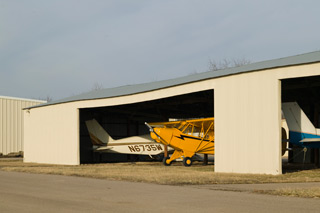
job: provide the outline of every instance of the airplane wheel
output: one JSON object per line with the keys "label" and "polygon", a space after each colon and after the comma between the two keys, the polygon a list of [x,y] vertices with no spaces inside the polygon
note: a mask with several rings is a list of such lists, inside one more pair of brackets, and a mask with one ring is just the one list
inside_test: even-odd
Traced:
{"label": "airplane wheel", "polygon": [[169,163],[166,161],[170,159],[170,157],[164,157],[163,160],[163,164],[166,166],[170,166],[172,162],[172,161]]}
{"label": "airplane wheel", "polygon": [[183,162],[184,166],[188,167],[192,165],[192,159],[189,157],[185,157],[183,160]]}

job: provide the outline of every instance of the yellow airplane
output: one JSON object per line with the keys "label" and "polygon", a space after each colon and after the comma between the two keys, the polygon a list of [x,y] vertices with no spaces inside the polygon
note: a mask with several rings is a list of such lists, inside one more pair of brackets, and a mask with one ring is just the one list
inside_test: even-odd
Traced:
{"label": "yellow airplane", "polygon": [[214,155],[214,119],[212,116],[211,118],[195,119],[179,121],[169,122],[152,123],[148,124],[147,122],[145,123],[148,127],[150,131],[150,135],[152,139],[159,143],[170,146],[175,150],[171,156],[172,157],[165,157],[163,160],[164,165],[169,166],[172,162],[172,161],[178,158],[183,158],[183,164],[186,166],[192,166],[192,157],[197,153]]}

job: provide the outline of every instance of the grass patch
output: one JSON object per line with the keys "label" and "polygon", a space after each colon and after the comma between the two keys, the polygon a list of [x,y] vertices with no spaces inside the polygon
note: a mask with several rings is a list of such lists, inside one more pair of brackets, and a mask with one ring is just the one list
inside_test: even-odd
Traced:
{"label": "grass patch", "polygon": [[288,188],[273,190],[260,190],[254,191],[255,193],[266,194],[282,196],[300,197],[309,198],[320,198],[320,187],[315,187],[311,188]]}
{"label": "grass patch", "polygon": [[288,172],[282,175],[264,175],[240,174],[214,173],[214,165],[204,166],[200,163],[195,162],[191,167],[184,167],[181,162],[177,162],[168,167],[163,166],[162,162],[150,162],[124,163],[88,164],[90,165],[69,166],[63,165],[53,165],[29,163],[23,163],[22,160],[8,160],[4,161],[0,161],[0,171],[10,171],[36,173],[86,177],[113,180],[119,180],[137,182],[143,182],[169,185],[200,184],[247,184],[270,183],[283,183],[306,182],[320,182],[320,169],[305,170],[292,172]]}

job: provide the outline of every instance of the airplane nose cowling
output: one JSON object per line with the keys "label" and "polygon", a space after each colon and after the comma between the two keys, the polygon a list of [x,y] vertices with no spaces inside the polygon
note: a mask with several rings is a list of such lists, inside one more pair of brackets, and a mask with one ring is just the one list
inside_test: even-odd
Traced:
{"label": "airplane nose cowling", "polygon": [[169,145],[172,137],[173,131],[171,128],[154,128],[154,132],[152,132],[151,137],[151,138],[155,140],[156,142],[166,144],[164,145]]}
{"label": "airplane nose cowling", "polygon": [[150,132],[150,135],[152,139],[158,142],[159,141],[158,137],[154,132]]}

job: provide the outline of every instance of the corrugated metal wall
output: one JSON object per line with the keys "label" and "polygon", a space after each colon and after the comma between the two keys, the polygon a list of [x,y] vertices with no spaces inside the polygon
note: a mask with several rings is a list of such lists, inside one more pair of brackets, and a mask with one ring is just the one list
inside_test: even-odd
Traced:
{"label": "corrugated metal wall", "polygon": [[12,152],[16,152],[23,151],[23,136],[24,132],[23,125],[24,125],[23,118],[23,113],[22,109],[31,106],[40,104],[46,101],[34,100],[23,99],[8,97],[0,96],[0,152],[4,155]]}

